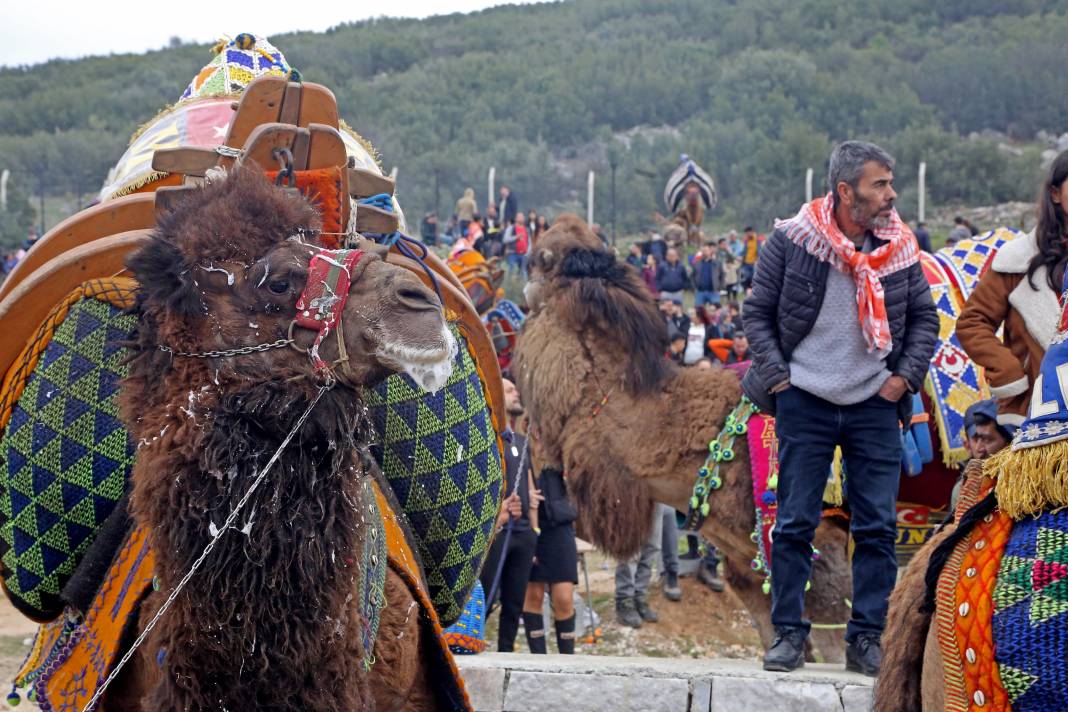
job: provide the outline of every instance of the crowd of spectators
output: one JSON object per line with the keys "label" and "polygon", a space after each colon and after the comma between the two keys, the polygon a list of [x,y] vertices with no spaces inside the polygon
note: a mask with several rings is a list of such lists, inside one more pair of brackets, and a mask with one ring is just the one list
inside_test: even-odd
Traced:
{"label": "crowd of spectators", "polygon": [[0,264],[0,282],[4,281],[9,273],[13,270],[18,263],[24,257],[26,253],[38,241],[38,234],[36,228],[32,227],[28,231],[27,237],[19,249],[6,251]]}
{"label": "crowd of spectators", "polygon": [[550,226],[549,220],[533,208],[525,212],[519,209],[517,197],[507,185],[501,185],[496,203],[491,202],[480,210],[473,188],[467,188],[456,204],[453,212],[444,225],[440,225],[436,212],[427,212],[421,223],[421,240],[428,246],[448,246],[451,257],[465,250],[475,250],[487,259],[498,258],[506,263],[510,274],[526,275],[526,257],[538,239]]}

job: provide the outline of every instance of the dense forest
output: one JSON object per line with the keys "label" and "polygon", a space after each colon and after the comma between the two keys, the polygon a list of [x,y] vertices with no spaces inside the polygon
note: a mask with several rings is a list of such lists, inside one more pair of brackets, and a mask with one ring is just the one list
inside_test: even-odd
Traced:
{"label": "dense forest", "polygon": [[[821,0],[575,0],[415,20],[382,19],[339,26],[324,33],[296,33],[271,37],[304,78],[333,88],[344,117],[379,149],[385,170],[398,166],[399,196],[410,218],[433,208],[446,214],[467,184],[483,199],[489,165],[517,192],[521,206],[555,211],[582,207],[587,169],[598,170],[597,220],[611,221],[611,174],[615,174],[616,220],[620,232],[642,229],[658,208],[663,181],[684,151],[713,173],[721,198],[715,217],[725,224],[761,224],[794,211],[804,196],[804,173],[810,166],[821,176],[832,143],[851,136],[878,140],[898,158],[902,212],[915,211],[917,162],[928,162],[929,200],[934,204],[982,204],[1033,197],[1040,168],[1038,132],[1063,133],[1068,104],[1063,75],[1068,62],[1068,6],[1061,0],[875,0],[863,3]],[[10,211],[0,219],[0,229],[10,242],[43,193],[91,200],[134,129],[176,98],[209,56],[208,46],[174,43],[159,51],[0,69],[0,167],[12,170]]]}

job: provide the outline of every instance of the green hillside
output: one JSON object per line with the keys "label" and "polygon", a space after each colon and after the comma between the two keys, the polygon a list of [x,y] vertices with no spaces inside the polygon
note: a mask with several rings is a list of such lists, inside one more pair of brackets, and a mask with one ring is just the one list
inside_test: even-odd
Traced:
{"label": "green hillside", "polygon": [[[597,220],[609,222],[609,163],[616,164],[618,228],[636,230],[649,223],[665,178],[684,151],[714,174],[720,193],[718,220],[765,225],[775,216],[791,213],[803,198],[806,167],[821,175],[831,143],[851,136],[876,139],[898,157],[903,212],[915,209],[915,171],[920,158],[928,162],[929,198],[933,204],[981,204],[1033,197],[1039,170],[1037,131],[1062,133],[1068,111],[1063,72],[1068,63],[1068,9],[1061,0],[874,0],[862,3],[822,0],[581,0],[512,7],[421,20],[378,20],[341,26],[327,32],[278,35],[271,38],[308,80],[326,84],[336,92],[343,116],[380,149],[385,169],[398,166],[400,199],[411,217],[433,208],[448,212],[465,185],[473,185],[483,201],[488,166],[516,190],[522,207],[578,208],[584,200],[586,170],[599,170]],[[210,55],[204,45],[182,45],[154,52],[0,69],[0,168],[11,167],[20,201],[39,193],[92,196],[135,128],[175,98]]]}

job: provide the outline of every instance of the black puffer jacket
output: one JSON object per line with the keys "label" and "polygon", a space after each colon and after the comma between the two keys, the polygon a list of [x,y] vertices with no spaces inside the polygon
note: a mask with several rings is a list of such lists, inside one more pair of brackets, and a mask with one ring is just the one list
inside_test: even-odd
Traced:
{"label": "black puffer jacket", "polygon": [[[822,305],[830,264],[819,260],[791,242],[782,232],[777,230],[765,243],[756,266],[752,294],[744,301],[743,324],[754,358],[753,367],[763,387],[769,388],[789,378],[789,362],[793,351],[814,325]],[[939,320],[922,267],[918,263],[881,278],[893,346],[886,360],[888,369],[906,380],[913,391],[921,389],[935,346],[939,327]],[[834,364],[834,354],[828,354],[828,362],[836,367],[848,367],[848,364]],[[875,238],[874,248],[886,243]]]}

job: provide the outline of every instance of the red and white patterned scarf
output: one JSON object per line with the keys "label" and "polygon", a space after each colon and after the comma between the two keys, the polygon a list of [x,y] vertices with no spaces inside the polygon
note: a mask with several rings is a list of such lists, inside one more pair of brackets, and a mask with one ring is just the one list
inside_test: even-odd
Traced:
{"label": "red and white patterned scarf", "polygon": [[884,291],[880,278],[910,266],[919,260],[919,251],[915,237],[910,229],[900,218],[896,210],[892,211],[889,226],[871,230],[876,237],[887,242],[870,253],[861,252],[850,238],[844,235],[838,225],[834,214],[833,197],[830,193],[802,206],[797,215],[791,219],[776,221],[775,228],[781,230],[793,242],[821,261],[830,263],[834,268],[853,277],[857,288],[858,318],[870,352],[875,351],[884,358],[893,347],[885,305]]}

